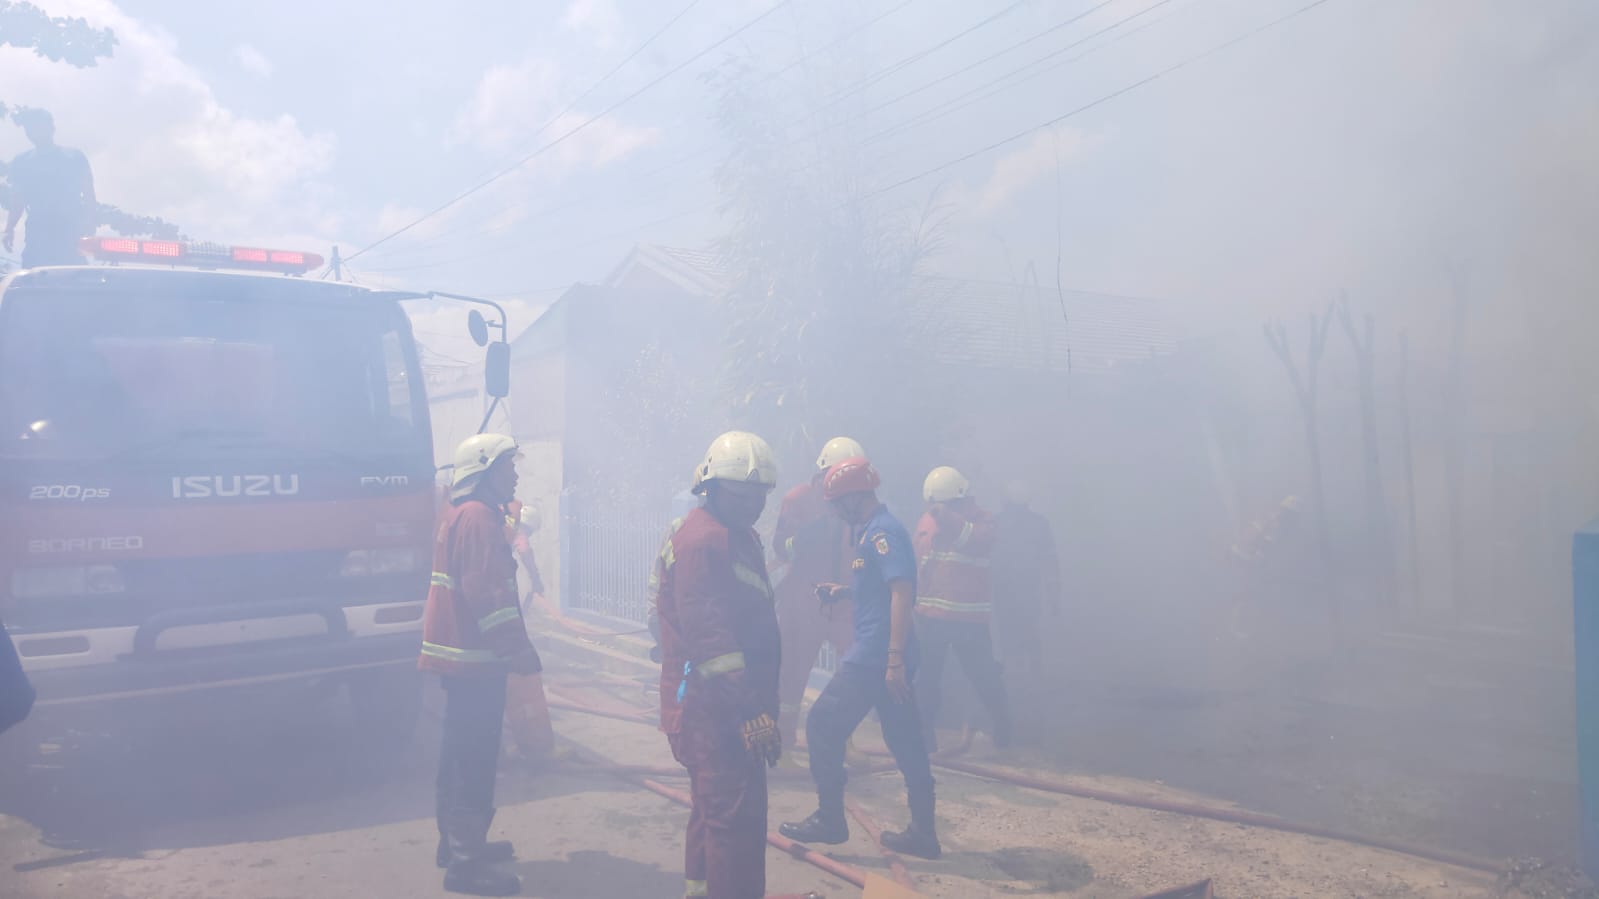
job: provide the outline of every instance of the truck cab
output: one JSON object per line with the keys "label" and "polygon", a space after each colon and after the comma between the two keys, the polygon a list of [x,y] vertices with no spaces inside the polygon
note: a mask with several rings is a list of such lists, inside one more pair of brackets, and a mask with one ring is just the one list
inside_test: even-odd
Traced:
{"label": "truck cab", "polygon": [[0,609],[42,707],[291,679],[332,679],[350,682],[354,697],[404,725],[419,686],[414,672],[431,559],[434,469],[427,403],[410,322],[396,297],[353,285],[287,276],[321,263],[312,254],[225,247],[212,265],[198,248],[166,242],[96,239],[101,254],[131,253],[133,263],[179,260],[180,265],[91,265],[23,270],[0,281]]}

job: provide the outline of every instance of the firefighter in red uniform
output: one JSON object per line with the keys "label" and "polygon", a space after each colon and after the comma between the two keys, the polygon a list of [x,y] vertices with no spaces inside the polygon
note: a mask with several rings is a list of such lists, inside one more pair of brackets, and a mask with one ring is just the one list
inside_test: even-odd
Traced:
{"label": "firefighter in red uniform", "polygon": [[781,641],[761,541],[753,529],[777,480],[771,448],[757,435],[734,431],[717,437],[696,473],[694,492],[706,494],[706,504],[688,513],[669,535],[655,566],[662,657],[660,727],[667,735],[674,757],[688,769],[693,803],[685,841],[685,896],[718,899],[758,899],[765,894],[765,840],[767,829],[767,767],[777,764],[782,744],[776,722]]}
{"label": "firefighter in red uniform", "polygon": [[779,723],[787,748],[793,745],[799,710],[810,674],[824,642],[829,642],[840,657],[846,653],[851,645],[853,627],[852,601],[845,599],[829,604],[818,603],[815,590],[819,583],[841,583],[848,580],[853,551],[847,527],[829,508],[820,488],[822,477],[831,466],[845,459],[866,455],[858,442],[848,437],[836,437],[825,444],[817,461],[817,470],[812,479],[791,489],[783,498],[773,540],[773,555],[785,571],[776,576],[777,605],[783,641],[782,653],[784,662],[780,680],[781,713]]}
{"label": "firefighter in red uniform", "polygon": [[531,609],[535,599],[542,600],[545,589],[531,544],[531,537],[539,528],[541,521],[538,511],[516,498],[507,507],[506,521],[508,536],[516,556],[529,579],[529,590],[523,600],[523,609]]}
{"label": "firefighter in red uniform", "polygon": [[439,674],[446,696],[437,788],[438,865],[445,868],[444,889],[474,895],[505,896],[520,893],[519,877],[493,865],[514,857],[510,842],[486,840],[495,811],[493,799],[509,673],[534,674],[541,670],[539,658],[529,640],[518,602],[513,554],[505,533],[504,506],[514,497],[518,448],[509,436],[483,433],[467,439],[456,450],[449,507],[443,514],[436,536],[431,587],[426,604],[419,669]]}
{"label": "firefighter in red uniform", "polygon": [[945,658],[952,649],[994,723],[991,734],[997,747],[1008,747],[1012,741],[1012,721],[1001,667],[994,654],[991,635],[992,591],[989,569],[995,530],[993,518],[969,494],[969,482],[956,469],[946,466],[933,469],[923,484],[927,507],[917,526],[914,543],[919,566],[916,628],[924,649],[924,669],[916,685],[922,706],[924,735],[931,752],[936,750],[935,722],[941,701],[941,680]]}

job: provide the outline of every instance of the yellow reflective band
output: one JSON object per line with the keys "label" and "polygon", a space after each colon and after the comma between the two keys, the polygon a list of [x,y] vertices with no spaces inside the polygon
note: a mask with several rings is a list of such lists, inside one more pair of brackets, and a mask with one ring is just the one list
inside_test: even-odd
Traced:
{"label": "yellow reflective band", "polygon": [[974,530],[974,525],[970,522],[966,522],[954,544],[957,548],[965,545],[970,539]]}
{"label": "yellow reflective band", "polygon": [[733,567],[735,576],[738,580],[760,592],[768,600],[772,600],[772,591],[767,579],[754,570],[744,565],[735,563]]}
{"label": "yellow reflective band", "polygon": [[453,578],[446,573],[434,571],[431,576],[431,582],[433,585],[442,586],[453,590],[455,585]]}
{"label": "yellow reflective band", "polygon": [[669,537],[664,544],[660,554],[660,559],[663,563],[666,569],[670,569],[675,563],[675,554],[672,542]]}
{"label": "yellow reflective band", "polygon": [[424,641],[421,646],[421,654],[446,660],[471,663],[499,662],[499,658],[495,653],[489,650],[465,650]]}
{"label": "yellow reflective band", "polygon": [[487,631],[497,626],[516,620],[520,617],[519,609],[507,607],[497,610],[479,619],[478,624],[480,631]]}
{"label": "yellow reflective band", "polygon": [[685,899],[696,899],[709,896],[707,881],[687,880],[684,893]]}
{"label": "yellow reflective band", "polygon": [[713,677],[744,669],[746,665],[744,654],[740,651],[725,654],[712,658],[701,664],[693,666],[693,670],[700,672],[703,677]]}
{"label": "yellow reflective band", "polygon": [[917,596],[916,604],[931,608],[954,612],[973,613],[986,613],[992,610],[992,602],[967,603],[957,602],[935,597]]}
{"label": "yellow reflective band", "polygon": [[955,552],[933,552],[922,561],[930,560],[952,562],[982,567],[988,567],[990,563],[989,559],[977,557]]}
{"label": "yellow reflective band", "polygon": [[795,537],[788,537],[784,543],[785,551],[789,556],[794,556],[794,545]]}

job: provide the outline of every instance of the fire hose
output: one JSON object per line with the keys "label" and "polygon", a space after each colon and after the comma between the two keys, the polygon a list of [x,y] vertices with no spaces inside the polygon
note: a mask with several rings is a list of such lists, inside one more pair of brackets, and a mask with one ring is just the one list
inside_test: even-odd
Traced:
{"label": "fire hose", "polygon": [[[1257,812],[1221,808],[1194,803],[1148,797],[1091,787],[1076,786],[1025,774],[940,756],[932,761],[935,767],[1025,788],[1113,804],[1286,832],[1364,846],[1487,873],[1497,873],[1502,866],[1494,862],[1464,853],[1418,845],[1295,821]],[[655,724],[646,711],[624,714],[611,710],[600,710],[563,703],[560,707],[587,714],[596,714],[636,723]],[[865,754],[880,758],[889,756],[884,750],[867,750]]]}

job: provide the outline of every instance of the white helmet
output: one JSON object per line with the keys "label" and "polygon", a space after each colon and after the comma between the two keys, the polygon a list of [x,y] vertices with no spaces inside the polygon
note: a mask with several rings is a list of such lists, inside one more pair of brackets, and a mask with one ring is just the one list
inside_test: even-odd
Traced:
{"label": "white helmet", "polygon": [[524,504],[519,514],[520,525],[526,532],[531,533],[536,532],[539,528],[541,524],[541,517],[538,511],[531,506]]}
{"label": "white helmet", "polygon": [[777,481],[777,470],[772,450],[762,438],[749,432],[729,431],[717,437],[706,451],[704,462],[697,468],[693,492],[698,493],[705,491],[705,481],[720,480],[759,484],[769,489],[775,488]]}
{"label": "white helmet", "polygon": [[469,479],[482,474],[498,459],[508,453],[518,453],[519,449],[514,439],[503,434],[485,433],[470,437],[460,443],[455,452],[452,480],[452,487],[460,487]]}
{"label": "white helmet", "polygon": [[860,457],[866,457],[866,453],[860,444],[854,439],[842,436],[833,438],[825,444],[817,460],[816,465],[819,472],[825,472],[834,465],[846,459]]}
{"label": "white helmet", "polygon": [[923,491],[925,501],[930,503],[949,502],[967,496],[970,486],[968,480],[954,467],[942,466],[932,470],[925,479]]}

